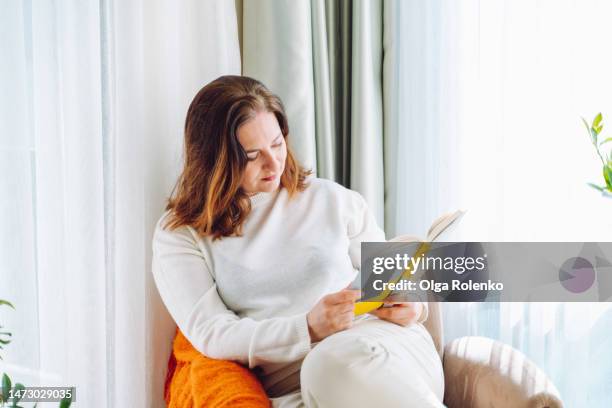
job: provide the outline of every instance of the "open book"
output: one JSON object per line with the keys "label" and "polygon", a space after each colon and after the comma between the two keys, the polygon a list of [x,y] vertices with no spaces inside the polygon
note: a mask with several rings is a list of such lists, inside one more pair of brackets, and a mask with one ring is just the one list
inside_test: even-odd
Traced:
{"label": "open book", "polygon": [[[448,236],[449,232],[456,228],[465,211],[457,210],[457,211],[443,215],[434,221],[428,231],[426,238],[422,239],[414,236],[406,235],[401,235],[389,240],[388,242],[421,242],[422,244],[417,250],[416,257],[421,253],[425,253],[430,247],[426,244],[436,241],[444,241],[444,237]],[[386,292],[374,301],[368,301],[356,302],[354,310],[354,315],[360,315],[375,310],[383,305],[383,300],[390,295],[390,292]],[[411,273],[410,268],[405,271],[403,275],[407,275]]]}

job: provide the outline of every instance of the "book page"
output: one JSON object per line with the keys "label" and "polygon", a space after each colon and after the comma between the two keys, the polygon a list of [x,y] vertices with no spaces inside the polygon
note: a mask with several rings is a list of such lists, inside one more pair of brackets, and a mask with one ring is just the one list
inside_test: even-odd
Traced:
{"label": "book page", "polygon": [[430,242],[443,240],[445,235],[454,230],[465,213],[465,211],[461,210],[457,210],[457,211],[443,215],[434,221],[428,232],[427,237],[427,241]]}

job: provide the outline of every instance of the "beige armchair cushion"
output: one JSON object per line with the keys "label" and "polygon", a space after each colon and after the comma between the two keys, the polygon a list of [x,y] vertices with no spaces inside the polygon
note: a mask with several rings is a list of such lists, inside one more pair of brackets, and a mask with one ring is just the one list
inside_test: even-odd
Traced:
{"label": "beige armchair cushion", "polygon": [[477,408],[491,407],[502,408],[557,408],[563,406],[557,390],[546,374],[520,352],[505,344],[483,337],[465,337],[452,341],[445,349],[443,361],[445,377],[445,403],[448,407]]}
{"label": "beige armchair cushion", "polygon": [[441,304],[437,302],[428,302],[429,314],[424,324],[431,335],[435,346],[443,361],[445,380],[445,396],[444,403],[450,408],[559,408],[563,406],[557,389],[544,372],[517,350],[500,342],[481,337],[465,337],[452,341],[444,348]]}

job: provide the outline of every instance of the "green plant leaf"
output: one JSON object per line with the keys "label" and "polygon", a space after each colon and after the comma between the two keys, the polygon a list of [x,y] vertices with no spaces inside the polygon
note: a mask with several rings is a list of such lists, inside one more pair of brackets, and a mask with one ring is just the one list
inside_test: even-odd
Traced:
{"label": "green plant leaf", "polygon": [[601,192],[604,190],[604,187],[599,186],[593,183],[586,183],[590,186]]}
{"label": "green plant leaf", "polygon": [[593,122],[592,126],[595,128],[599,126],[599,125],[602,120],[602,114],[603,113],[599,112],[594,119]]}
{"label": "green plant leaf", "polygon": [[600,147],[604,144],[608,142],[612,141],[612,137],[609,137],[607,138],[601,142],[599,144]]}
{"label": "green plant leaf", "polygon": [[72,402],[72,395],[70,398],[66,397],[61,400],[60,403],[59,408],[69,408]]}
{"label": "green plant leaf", "polygon": [[5,300],[0,299],[0,305],[5,305],[9,306],[14,309],[16,308],[9,302]]}
{"label": "green plant leaf", "polygon": [[581,118],[583,123],[589,135],[589,137],[591,140],[592,143],[593,141],[593,132],[591,128],[588,124],[586,120],[582,117]]}
{"label": "green plant leaf", "polygon": [[597,141],[598,135],[595,129],[593,128],[590,129],[591,137],[591,141],[593,145],[597,146]]}
{"label": "green plant leaf", "polygon": [[603,168],[603,172],[604,178],[606,182],[606,185],[609,190],[612,189],[612,166],[608,165],[605,165]]}
{"label": "green plant leaf", "polygon": [[8,396],[11,389],[11,381],[7,374],[5,373],[4,372],[2,379],[2,395],[5,396],[5,401],[8,400]]}
{"label": "green plant leaf", "polygon": [[589,130],[590,132],[590,127],[587,122],[584,118],[585,117],[581,117],[581,119],[584,125],[588,132]]}
{"label": "green plant leaf", "polygon": [[18,407],[17,403],[21,400],[21,397],[17,397],[17,392],[19,392],[25,390],[25,386],[24,385],[20,383],[16,383],[13,388],[13,395],[15,395],[15,396],[13,400],[13,407],[16,408]]}

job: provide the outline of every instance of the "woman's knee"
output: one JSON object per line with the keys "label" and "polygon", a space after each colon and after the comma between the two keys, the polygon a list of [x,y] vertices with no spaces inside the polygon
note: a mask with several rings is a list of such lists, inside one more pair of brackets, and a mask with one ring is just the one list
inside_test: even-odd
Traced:
{"label": "woman's knee", "polygon": [[302,375],[307,375],[311,374],[316,377],[324,373],[337,375],[351,373],[366,368],[371,369],[374,364],[383,363],[388,356],[388,351],[384,345],[376,339],[360,336],[352,336],[347,332],[342,332],[329,337],[324,340],[315,346],[312,351],[307,354],[302,366]]}
{"label": "woman's knee", "polygon": [[348,335],[341,338],[329,339],[318,344],[304,359],[301,370],[301,381],[302,395],[307,406],[335,406],[347,404],[356,399],[360,399],[357,394],[370,392],[369,387],[370,383],[369,376],[382,368],[388,354],[382,345],[375,340],[366,338],[352,338]]}
{"label": "woman's knee", "polygon": [[364,336],[353,336],[347,332],[333,336],[316,345],[303,361],[301,372],[301,383],[302,397],[307,407],[362,406],[377,406],[383,403],[387,406],[416,407],[442,407],[440,401],[422,380],[412,365],[400,358],[382,342],[375,338]]}

